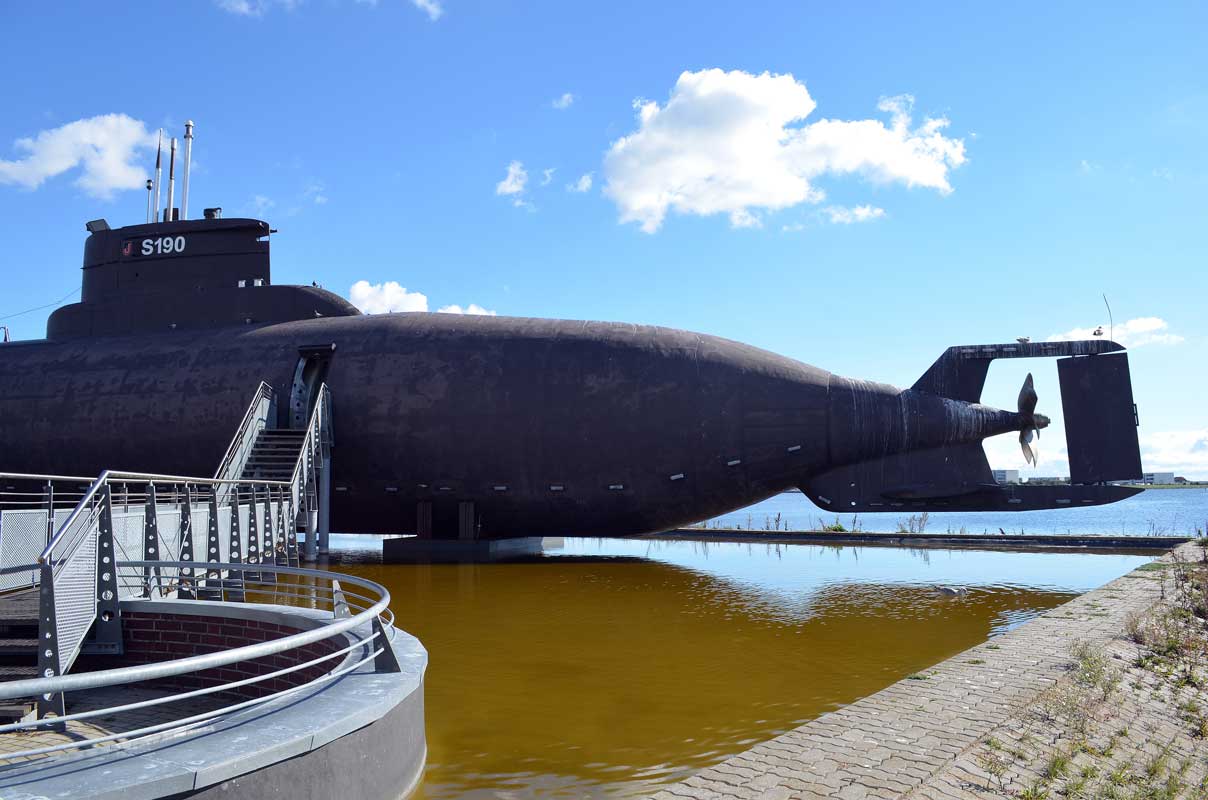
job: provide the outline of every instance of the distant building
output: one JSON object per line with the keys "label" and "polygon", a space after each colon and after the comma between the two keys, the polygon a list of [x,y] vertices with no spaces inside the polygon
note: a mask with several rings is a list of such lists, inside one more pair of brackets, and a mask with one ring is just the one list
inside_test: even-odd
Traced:
{"label": "distant building", "polygon": [[1173,472],[1144,472],[1141,483],[1148,484],[1171,484],[1175,483],[1175,476]]}
{"label": "distant building", "polygon": [[1016,484],[1020,483],[1019,471],[1010,469],[996,469],[992,470],[995,481],[1000,484]]}

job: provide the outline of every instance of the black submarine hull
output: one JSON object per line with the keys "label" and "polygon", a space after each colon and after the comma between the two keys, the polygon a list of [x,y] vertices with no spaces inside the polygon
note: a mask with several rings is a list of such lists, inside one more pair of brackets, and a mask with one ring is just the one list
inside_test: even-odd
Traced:
{"label": "black submarine hull", "polygon": [[0,470],[93,475],[106,468],[188,475],[212,474],[260,380],[271,383],[280,399],[289,397],[301,349],[330,350],[325,380],[332,391],[335,425],[332,514],[333,530],[390,534],[414,529],[416,502],[431,500],[436,519],[457,514],[457,502],[474,501],[482,537],[560,534],[633,534],[681,526],[757,501],[796,484],[828,465],[828,372],[726,339],[662,328],[624,324],[416,313],[297,321],[259,327],[21,343],[0,349],[0,441],[5,445]]}
{"label": "black submarine hull", "polygon": [[[629,535],[687,526],[797,486],[827,511],[1021,510],[1114,502],[1135,491],[1103,484],[1141,474],[1127,357],[1118,344],[1098,341],[950,347],[909,390],[847,378],[735,341],[685,331],[616,323],[418,313],[368,316],[323,288],[272,285],[267,222],[207,214],[207,218],[110,228],[103,219],[88,223],[80,302],[59,308],[49,317],[46,340],[0,344],[0,472],[95,475],[104,470],[212,476],[260,382],[271,384],[279,407],[269,427],[303,428],[323,382],[330,388],[333,408],[330,522],[336,531],[500,538],[541,535]],[[1006,487],[996,484],[980,443],[985,437],[1011,432],[1024,436],[1048,423],[1021,394],[1018,414],[981,405],[981,390],[992,359],[1058,357],[1073,482],[1069,487]]]}

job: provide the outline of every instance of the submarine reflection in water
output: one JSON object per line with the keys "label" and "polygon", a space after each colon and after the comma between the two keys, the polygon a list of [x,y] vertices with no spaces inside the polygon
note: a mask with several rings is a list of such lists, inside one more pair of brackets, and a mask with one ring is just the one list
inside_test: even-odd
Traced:
{"label": "submarine reflection in water", "polygon": [[[468,565],[382,565],[372,537],[335,537],[335,546],[367,548],[337,552],[332,567],[379,581],[389,588],[399,625],[421,638],[431,655],[425,698],[430,753],[421,798],[637,797],[923,669],[1147,561],[1141,556],[785,546],[570,538],[558,553],[521,562]],[[965,598],[941,597],[932,584],[969,587]]]}

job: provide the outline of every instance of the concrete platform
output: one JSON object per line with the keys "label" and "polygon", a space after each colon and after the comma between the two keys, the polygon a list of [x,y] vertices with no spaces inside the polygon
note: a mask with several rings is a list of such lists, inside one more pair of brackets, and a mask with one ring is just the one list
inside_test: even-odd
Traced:
{"label": "concrete platform", "polygon": [[383,563],[487,563],[519,559],[541,555],[546,548],[561,547],[564,539],[549,537],[532,537],[492,540],[447,540],[412,537],[383,539]]}
{"label": "concrete platform", "polygon": [[[28,800],[32,797],[101,800],[158,800],[162,798],[220,797],[231,800],[273,797],[395,800],[410,793],[419,781],[426,758],[423,689],[428,654],[416,638],[394,628],[394,646],[401,672],[376,672],[372,659],[345,675],[314,687],[198,723],[193,727],[159,737],[120,742],[0,766],[0,800]],[[123,602],[123,610],[153,605],[157,614],[225,615],[304,628],[330,618],[329,612],[283,606],[160,600]],[[136,719],[90,719],[88,729],[68,730],[67,735],[41,732],[0,736],[22,740],[0,746],[9,752],[53,744],[51,737],[70,738],[138,727],[130,723],[153,724],[159,716],[180,717],[203,712],[213,700],[191,701],[188,711],[172,715],[164,707],[134,712]],[[77,706],[140,700],[139,687],[113,687],[116,697],[82,696],[73,701]],[[341,663],[351,665],[371,654],[366,643],[346,654]],[[349,633],[367,637],[368,624]]]}

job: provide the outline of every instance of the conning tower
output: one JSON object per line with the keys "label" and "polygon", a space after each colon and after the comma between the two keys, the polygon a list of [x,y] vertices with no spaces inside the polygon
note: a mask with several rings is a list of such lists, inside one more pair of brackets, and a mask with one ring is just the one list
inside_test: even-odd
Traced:
{"label": "conning tower", "polygon": [[205,208],[203,219],[188,220],[189,183],[194,123],[185,123],[181,208],[174,207],[177,139],[170,139],[169,177],[166,208],[160,209],[164,131],[160,130],[154,178],[146,180],[147,210],[145,223],[114,229],[102,218],[87,223],[80,302],[58,308],[47,320],[47,338],[52,340],[259,325],[327,317],[356,315],[361,312],[344,299],[317,286],[272,286],[269,235],[274,232],[265,221],[246,218],[222,219],[222,208]]}
{"label": "conning tower", "polygon": [[206,209],[206,219],[154,222],[111,229],[104,219],[88,223],[89,236],[85,242],[81,301],[57,309],[48,320],[47,339],[59,339],[267,324],[321,317],[357,315],[359,311],[343,298],[322,288],[290,285],[276,286],[271,284],[269,226],[265,221],[245,218],[222,219],[220,209]]}

